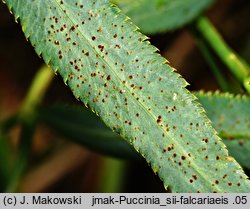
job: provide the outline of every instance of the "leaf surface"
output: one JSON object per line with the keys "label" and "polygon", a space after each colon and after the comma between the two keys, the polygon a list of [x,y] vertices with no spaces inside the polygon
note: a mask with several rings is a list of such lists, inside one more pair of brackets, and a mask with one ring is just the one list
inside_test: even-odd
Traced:
{"label": "leaf surface", "polygon": [[224,139],[250,139],[250,98],[246,96],[235,96],[231,94],[227,93],[218,93],[220,92],[212,93],[205,93],[201,92],[196,94],[203,107],[204,107],[208,115],[212,122],[214,128],[218,131],[220,136]]}
{"label": "leaf surface", "polygon": [[233,158],[229,157],[225,146],[216,134],[203,110],[192,94],[185,89],[187,83],[168,65],[166,60],[156,53],[156,48],[150,45],[145,36],[138,32],[136,27],[117,7],[113,6],[106,0],[7,0],[6,2],[9,8],[21,22],[25,35],[30,40],[36,51],[54,70],[60,74],[71,89],[75,97],[91,108],[104,121],[106,125],[126,139],[147,161],[163,181],[165,186],[171,188],[173,192],[250,192],[250,187],[249,181],[239,165]]}
{"label": "leaf surface", "polygon": [[[94,115],[82,108],[71,106],[63,106],[55,105],[57,106],[47,107],[40,112],[41,120],[62,135],[67,137],[71,140],[96,151],[116,157],[132,159],[140,159],[133,148],[125,141],[116,134],[108,130]],[[223,138],[223,141],[226,145],[229,151],[229,154],[235,158],[241,165],[247,168],[250,168],[249,161],[250,163],[250,142],[247,136],[249,118],[250,111],[248,110],[250,105],[249,102],[250,98],[245,96],[235,95],[224,93],[215,92],[215,93],[210,92],[206,93],[202,92],[195,92],[196,95],[208,114],[208,117],[212,119],[212,123],[218,132],[224,136],[230,136],[230,138]],[[243,125],[244,134],[240,134],[239,124]],[[240,135],[245,137],[241,139],[236,138]],[[220,121],[222,117],[224,121]]]}
{"label": "leaf surface", "polygon": [[213,0],[114,0],[113,2],[117,4],[128,16],[132,18],[132,21],[136,23],[144,33],[150,34],[174,30],[190,22],[199,15],[215,1]]}
{"label": "leaf surface", "polygon": [[233,140],[224,140],[224,142],[226,145],[229,151],[230,155],[234,156],[235,159],[244,167],[250,169],[250,140],[244,139],[237,139]]}

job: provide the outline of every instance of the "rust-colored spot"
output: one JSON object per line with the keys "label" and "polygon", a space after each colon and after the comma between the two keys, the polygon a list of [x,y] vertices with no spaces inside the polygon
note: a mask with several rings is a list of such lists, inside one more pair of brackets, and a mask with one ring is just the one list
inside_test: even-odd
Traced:
{"label": "rust-colored spot", "polygon": [[75,26],[72,26],[70,29],[70,31],[74,31],[75,30]]}

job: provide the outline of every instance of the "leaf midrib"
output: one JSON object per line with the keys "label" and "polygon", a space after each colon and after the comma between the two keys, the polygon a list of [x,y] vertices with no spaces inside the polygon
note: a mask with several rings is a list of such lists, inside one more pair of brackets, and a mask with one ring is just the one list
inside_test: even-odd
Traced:
{"label": "leaf midrib", "polygon": [[[111,63],[113,63],[112,60],[108,59],[102,58],[103,62],[106,63],[109,67],[111,71],[127,90],[131,93],[130,87],[129,89],[128,86],[122,83],[122,81],[115,71],[112,69],[116,67]],[[142,108],[146,113],[152,120],[152,121],[156,120],[157,117],[154,118],[154,116],[152,113],[148,112],[146,107],[139,101],[141,100],[136,100],[134,96],[133,98],[130,93],[128,95],[134,102],[134,104],[136,104],[142,107]],[[165,134],[169,136],[169,139],[173,141],[180,149],[186,156],[187,154],[187,153],[179,143],[175,140],[173,140],[174,138],[169,134],[171,133],[166,132],[162,127],[157,124],[157,127],[162,130]],[[101,55],[99,51],[96,51],[95,46],[96,45],[92,45],[90,41],[85,37],[81,30],[80,31],[78,27],[76,29],[79,33],[86,41],[90,46],[91,50],[95,51],[98,55]],[[192,161],[193,168],[205,181],[206,182],[211,183],[206,177],[203,172],[200,172],[198,167],[194,161]],[[76,25],[76,24],[68,14],[63,12],[64,11],[62,7],[58,1],[56,0],[49,0],[51,1],[55,1],[58,6],[62,12],[63,15],[67,17],[72,24]],[[221,191],[218,186],[213,186],[219,191]],[[74,16],[71,12],[70,15]]]}

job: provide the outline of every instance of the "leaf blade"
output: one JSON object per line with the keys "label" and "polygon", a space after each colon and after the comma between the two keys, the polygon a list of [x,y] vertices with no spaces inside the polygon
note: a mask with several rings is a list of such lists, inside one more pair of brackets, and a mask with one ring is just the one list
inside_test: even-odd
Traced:
{"label": "leaf blade", "polygon": [[[176,74],[170,66],[166,64],[166,60],[155,53],[156,49],[146,41],[146,37],[139,33],[136,26],[131,23],[125,15],[121,14],[118,8],[112,5],[106,0],[100,1],[88,0],[68,1],[48,0],[24,1],[6,0],[7,4],[20,19],[25,33],[35,48],[36,52],[42,55],[46,63],[50,64],[54,70],[59,72],[70,87],[76,98],[92,108],[110,128],[117,132],[136,148],[159,175],[166,188],[169,184],[172,191],[191,192],[199,191],[204,192],[245,192],[250,190],[250,184],[242,170],[236,161],[228,156],[227,151],[206,117],[203,110],[192,95],[185,89],[186,81]],[[223,178],[226,171],[227,179]]]}
{"label": "leaf blade", "polygon": [[177,29],[190,22],[193,20],[212,4],[215,1],[211,0],[205,0],[201,1],[197,0],[185,0],[187,1],[179,0],[119,0],[112,1],[117,4],[128,16],[132,18],[133,22],[139,26],[144,33],[151,34],[169,31]]}
{"label": "leaf blade", "polygon": [[250,139],[250,97],[238,95],[234,96],[233,94],[225,93],[221,93],[217,91],[216,93],[208,92],[209,93],[199,92],[195,93],[202,105],[205,109],[207,113],[209,118],[213,121],[213,127],[218,131],[220,136],[224,139]]}

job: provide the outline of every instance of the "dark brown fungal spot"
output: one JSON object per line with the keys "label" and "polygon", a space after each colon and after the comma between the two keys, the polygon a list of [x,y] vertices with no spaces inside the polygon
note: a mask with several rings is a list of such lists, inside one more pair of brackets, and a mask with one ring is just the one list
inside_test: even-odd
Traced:
{"label": "dark brown fungal spot", "polygon": [[104,46],[102,45],[98,45],[98,47],[102,53],[103,49],[104,51]]}
{"label": "dark brown fungal spot", "polygon": [[232,183],[230,182],[229,181],[228,186],[232,186]]}
{"label": "dark brown fungal spot", "polygon": [[193,183],[193,179],[188,180],[191,182],[189,183]]}
{"label": "dark brown fungal spot", "polygon": [[111,81],[111,76],[109,74],[107,77],[108,82],[110,79]]}
{"label": "dark brown fungal spot", "polygon": [[208,143],[208,139],[206,138],[201,141],[204,141],[206,143]]}
{"label": "dark brown fungal spot", "polygon": [[116,48],[120,49],[121,48],[120,45],[116,44],[114,48]]}
{"label": "dark brown fungal spot", "polygon": [[181,156],[181,159],[184,160],[187,158],[185,156]]}
{"label": "dark brown fungal spot", "polygon": [[95,36],[92,36],[92,39],[93,41],[97,39],[96,38]]}
{"label": "dark brown fungal spot", "polygon": [[132,79],[134,77],[131,75],[129,75],[129,79]]}
{"label": "dark brown fungal spot", "polygon": [[116,34],[112,37],[117,38],[117,34]]}
{"label": "dark brown fungal spot", "polygon": [[216,179],[215,184],[219,184],[219,181],[217,180]]}
{"label": "dark brown fungal spot", "polygon": [[194,180],[197,180],[199,178],[195,175],[192,176]]}
{"label": "dark brown fungal spot", "polygon": [[75,26],[72,26],[70,29],[70,31],[74,31],[75,30]]}

